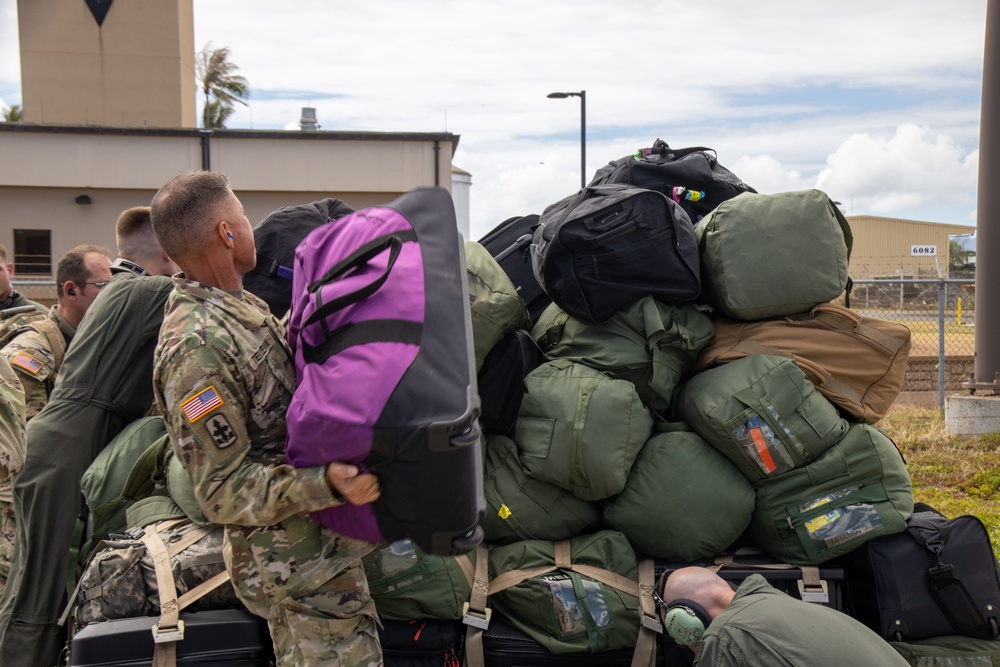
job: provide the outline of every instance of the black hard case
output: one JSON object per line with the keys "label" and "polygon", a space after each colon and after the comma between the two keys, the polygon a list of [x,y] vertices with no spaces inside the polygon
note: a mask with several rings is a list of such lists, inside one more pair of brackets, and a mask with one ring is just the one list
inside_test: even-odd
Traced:
{"label": "black hard case", "polygon": [[[512,627],[494,619],[483,635],[484,656],[486,667],[571,667],[576,666],[631,667],[634,652],[630,649],[619,649],[597,653],[554,654],[536,641]],[[671,667],[661,661],[659,654],[656,661],[657,667]]]}
{"label": "black hard case", "polygon": [[[274,661],[272,646],[266,621],[241,609],[229,609],[180,614],[185,624],[184,638],[177,643],[177,665],[224,665],[228,667],[266,667]],[[154,640],[151,628],[157,623],[159,617],[140,617],[112,620],[90,624],[81,629],[71,640],[70,667],[138,667],[151,666],[154,652]]]}

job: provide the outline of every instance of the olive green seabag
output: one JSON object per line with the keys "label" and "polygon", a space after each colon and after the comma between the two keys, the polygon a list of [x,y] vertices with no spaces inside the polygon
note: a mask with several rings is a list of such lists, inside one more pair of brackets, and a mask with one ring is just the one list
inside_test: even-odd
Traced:
{"label": "olive green seabag", "polygon": [[675,424],[672,431],[656,434],[644,445],[636,460],[623,492],[606,502],[603,513],[603,527],[621,531],[635,548],[644,555],[673,561],[688,562],[718,554],[735,542],[750,522],[755,500],[753,487],[730,461],[682,424]]}
{"label": "olive green seabag", "polygon": [[[559,568],[522,580],[514,586],[490,594],[489,603],[495,615],[541,644],[553,654],[590,653],[634,646],[639,635],[640,617],[638,597],[596,580],[567,567]],[[602,531],[596,534],[576,537],[569,541],[569,560],[572,564],[599,568],[629,580],[638,593],[638,567],[635,552],[623,534],[612,531]],[[555,566],[556,546],[563,543],[529,540],[493,548],[489,554],[490,585],[492,591],[499,577],[511,577],[517,571]]]}
{"label": "olive green seabag", "polygon": [[487,510],[481,523],[487,543],[506,544],[522,540],[559,540],[596,531],[600,523],[600,510],[597,503],[579,499],[568,491],[548,483],[532,479],[527,476],[519,459],[517,445],[506,436],[490,435],[486,443],[484,488]]}
{"label": "olive green seabag", "polygon": [[696,228],[701,270],[702,297],[733,319],[752,321],[808,311],[818,304],[831,301],[841,295],[849,285],[848,268],[853,238],[848,222],[834,202],[823,192],[815,189],[766,195],[746,193],[723,202],[704,218]]}
{"label": "olive green seabag", "polygon": [[794,564],[818,564],[850,551],[872,538],[903,531],[913,511],[912,487],[903,459],[891,439],[875,426],[854,423],[842,440],[805,466],[756,483],[756,505],[747,533],[754,543],[777,559]]}
{"label": "olive green seabag", "polygon": [[575,362],[560,359],[544,363],[525,377],[525,395],[518,413],[514,434],[523,467],[529,477],[566,489],[582,500],[596,501],[618,493],[623,489],[635,457],[652,432],[653,420],[649,411],[642,403],[632,384]]}
{"label": "olive green seabag", "polygon": [[1000,667],[1000,640],[977,639],[961,635],[947,635],[929,639],[906,642],[889,642],[912,667]]}
{"label": "olive green seabag", "polygon": [[526,306],[510,279],[484,246],[477,242],[466,241],[465,252],[476,370],[480,370],[487,355],[506,332],[518,329],[527,329],[531,327],[530,316]]}
{"label": "olive green seabag", "polygon": [[381,543],[362,560],[370,591],[381,618],[393,620],[435,619],[456,620],[462,617],[464,603],[469,599],[474,570],[475,552],[455,557],[438,556],[424,553],[409,540],[405,539],[389,544]]}
{"label": "olive green seabag", "polygon": [[714,335],[714,328],[709,318],[690,305],[672,304],[645,297],[623,307],[602,325],[571,316],[553,303],[542,313],[531,333],[547,357],[571,360],[607,372],[633,383],[641,399],[649,408],[662,412],[670,406],[671,398],[680,381],[694,366],[700,351],[708,344]]}
{"label": "olive green seabag", "polygon": [[819,393],[793,360],[776,356],[753,354],[742,359],[700,372],[690,379],[679,391],[676,409],[677,417],[687,423],[709,443],[730,459],[751,482],[781,474],[814,460],[846,435],[849,425],[829,400]]}

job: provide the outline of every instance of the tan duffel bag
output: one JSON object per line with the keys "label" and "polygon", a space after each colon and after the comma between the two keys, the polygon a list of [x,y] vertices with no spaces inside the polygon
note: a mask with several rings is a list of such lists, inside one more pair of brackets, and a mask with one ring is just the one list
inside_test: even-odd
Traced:
{"label": "tan duffel bag", "polygon": [[793,358],[820,393],[843,411],[866,423],[874,423],[882,418],[901,390],[910,347],[910,330],[900,323],[864,316],[837,304],[828,303],[819,305],[806,313],[752,322],[743,322],[722,317],[713,321],[716,332],[714,339],[702,350],[695,367],[696,372],[754,354],[778,355]]}

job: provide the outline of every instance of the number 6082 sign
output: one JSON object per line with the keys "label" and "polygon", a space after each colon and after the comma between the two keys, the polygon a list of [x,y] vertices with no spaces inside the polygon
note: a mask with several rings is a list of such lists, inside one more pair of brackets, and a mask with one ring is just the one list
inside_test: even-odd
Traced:
{"label": "number 6082 sign", "polygon": [[937,245],[911,245],[911,256],[933,257],[937,255]]}

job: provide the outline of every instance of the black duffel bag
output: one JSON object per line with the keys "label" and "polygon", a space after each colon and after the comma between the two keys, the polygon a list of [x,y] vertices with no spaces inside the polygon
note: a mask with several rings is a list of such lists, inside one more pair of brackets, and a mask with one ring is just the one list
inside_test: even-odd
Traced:
{"label": "black duffel bag", "polygon": [[660,192],[623,184],[609,184],[587,188],[546,208],[541,215],[532,240],[532,265],[535,276],[547,295],[567,313],[590,322],[604,323],[623,305],[648,295],[663,301],[691,301],[700,294],[700,274],[699,253],[693,227],[689,217],[680,206]]}
{"label": "black duffel bag", "polygon": [[719,163],[714,149],[702,147],[673,149],[664,141],[656,139],[651,148],[642,149],[636,153],[613,161],[596,172],[589,186],[611,183],[623,183],[662,192],[682,206],[696,226],[701,218],[723,202],[745,192],[756,193],[755,189],[746,184],[735,174]]}
{"label": "black duffel bag", "polygon": [[1000,576],[988,532],[979,518],[969,515],[948,519],[925,504],[919,502],[904,532],[875,538],[845,556],[844,565],[848,604],[853,616],[889,641],[910,641],[955,634],[984,639],[997,638],[1000,633]]}

